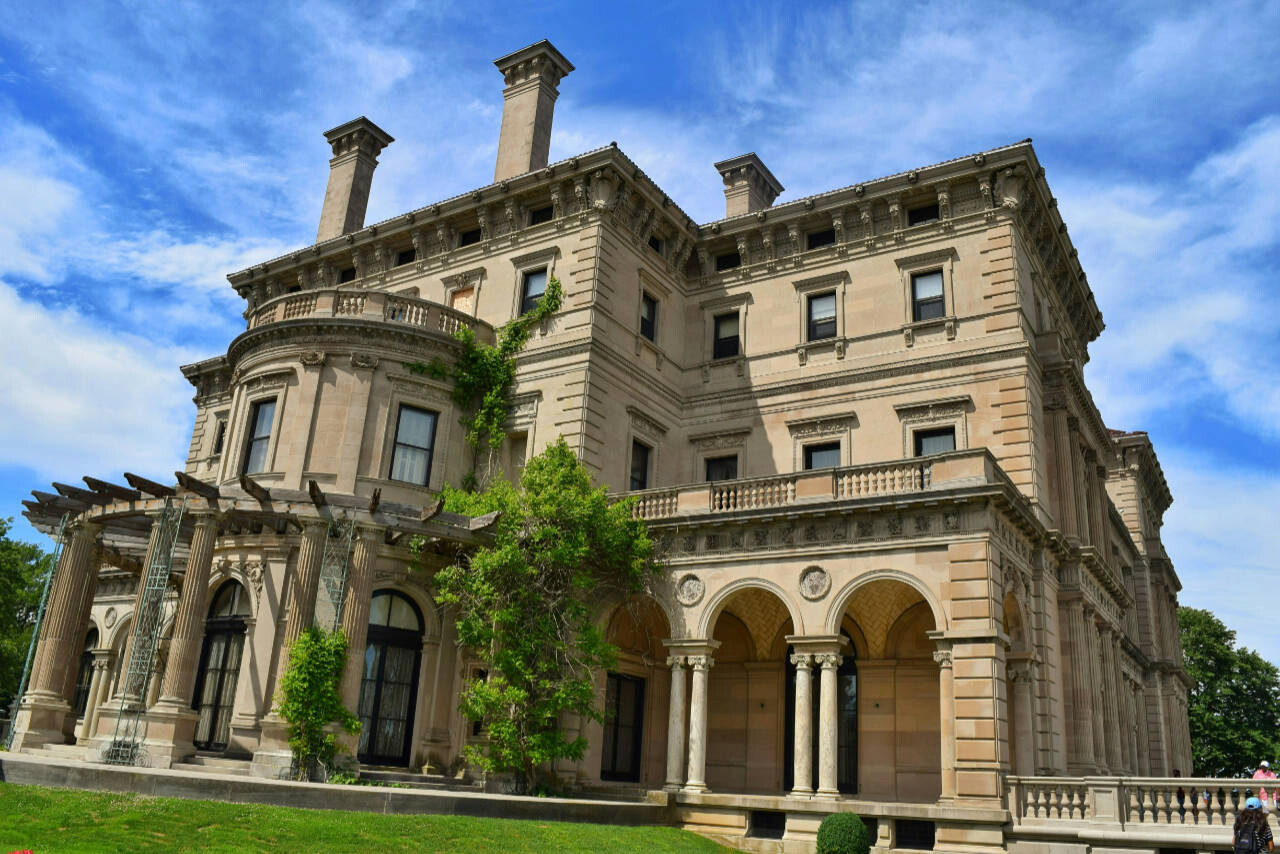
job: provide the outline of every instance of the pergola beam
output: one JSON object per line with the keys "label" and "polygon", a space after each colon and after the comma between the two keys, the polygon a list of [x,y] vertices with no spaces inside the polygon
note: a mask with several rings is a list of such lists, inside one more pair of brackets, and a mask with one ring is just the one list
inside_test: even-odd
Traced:
{"label": "pergola beam", "polygon": [[131,502],[141,500],[142,495],[140,490],[128,488],[89,476],[83,476],[82,479],[94,492],[108,496],[112,499]]}
{"label": "pergola beam", "polygon": [[89,505],[110,504],[113,499],[109,496],[82,488],[58,482],[53,482],[53,486],[62,496],[83,502]]}
{"label": "pergola beam", "polygon": [[126,472],[124,476],[127,482],[133,487],[141,491],[160,498],[171,497],[176,495],[176,490],[172,487],[155,482],[132,473]]}
{"label": "pergola beam", "polygon": [[193,477],[183,472],[175,472],[176,479],[180,487],[194,493],[211,501],[217,501],[221,496],[218,487]]}
{"label": "pergola beam", "polygon": [[246,474],[240,474],[239,481],[242,489],[248,494],[263,504],[268,504],[271,500],[270,490],[251,478]]}

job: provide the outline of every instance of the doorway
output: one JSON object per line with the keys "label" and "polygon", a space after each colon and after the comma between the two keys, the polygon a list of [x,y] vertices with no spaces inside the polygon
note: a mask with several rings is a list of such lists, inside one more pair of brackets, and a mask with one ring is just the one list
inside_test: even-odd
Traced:
{"label": "doorway", "polygon": [[358,710],[362,726],[357,758],[364,764],[404,766],[409,765],[414,713],[424,631],[421,612],[409,598],[397,592],[386,590],[376,592],[371,600],[369,624]]}
{"label": "doorway", "polygon": [[199,715],[193,741],[197,749],[209,751],[226,750],[246,630],[245,619],[251,613],[244,587],[232,579],[221,586],[215,596],[206,621],[205,636],[197,678],[194,707]]}

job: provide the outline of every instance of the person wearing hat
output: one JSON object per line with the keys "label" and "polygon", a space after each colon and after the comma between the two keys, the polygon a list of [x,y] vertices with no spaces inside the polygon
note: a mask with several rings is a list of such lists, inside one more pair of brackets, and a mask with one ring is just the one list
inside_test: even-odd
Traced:
{"label": "person wearing hat", "polygon": [[1274,852],[1273,834],[1266,815],[1263,811],[1261,801],[1256,797],[1249,797],[1245,803],[1245,809],[1237,815],[1233,832],[1233,854],[1256,854],[1263,851]]}
{"label": "person wearing hat", "polygon": [[[1276,774],[1271,771],[1269,761],[1263,760],[1253,775],[1253,780],[1276,780]],[[1258,796],[1262,805],[1262,809],[1264,813],[1269,812],[1269,806],[1268,802],[1269,794],[1266,788],[1259,785]]]}

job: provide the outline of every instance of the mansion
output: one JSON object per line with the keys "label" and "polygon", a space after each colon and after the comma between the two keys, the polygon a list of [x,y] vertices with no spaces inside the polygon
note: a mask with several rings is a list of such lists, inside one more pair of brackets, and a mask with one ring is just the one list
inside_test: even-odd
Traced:
{"label": "mansion", "polygon": [[1179,581],[1160,539],[1170,493],[1148,435],[1108,428],[1083,381],[1089,345],[1103,330],[1102,317],[1030,140],[775,205],[784,186],[755,153],[716,162],[727,205],[722,220],[697,224],[614,143],[552,164],[547,157],[557,88],[574,67],[545,40],[496,61],[506,83],[494,183],[368,226],[363,220],[379,155],[394,139],[363,116],[324,134],[333,152],[316,243],[228,276],[245,305],[246,328],[221,355],[181,368],[195,390],[194,426],[185,467],[172,482],[94,480],[36,493],[25,514],[44,532],[67,526],[12,749],[78,749],[80,757],[183,767],[221,761],[264,777],[289,771],[285,724],[272,712],[287,647],[309,624],[343,628],[352,645],[342,696],[365,726],[349,748],[362,765],[470,780],[461,751],[485,738],[483,727],[459,715],[459,688],[484,672],[457,643],[451,612],[434,601],[430,570],[487,541],[493,520],[440,513],[437,494],[473,469],[449,384],[406,366],[457,357],[456,330],[469,327],[482,342],[534,304],[553,276],[563,284],[563,307],[535,328],[520,358],[498,470],[512,477],[526,458],[563,436],[602,485],[635,499],[666,568],[660,585],[635,601],[600,603],[599,619],[621,651],[614,671],[598,674],[606,722],[582,724],[590,746],[583,760],[549,769],[566,788],[614,795],[665,790],[685,826],[726,837],[775,835],[804,849],[824,814],[849,808],[871,819],[882,843],[943,850],[1003,850],[1011,779],[1169,776],[1191,771],[1187,694],[1176,616]]}

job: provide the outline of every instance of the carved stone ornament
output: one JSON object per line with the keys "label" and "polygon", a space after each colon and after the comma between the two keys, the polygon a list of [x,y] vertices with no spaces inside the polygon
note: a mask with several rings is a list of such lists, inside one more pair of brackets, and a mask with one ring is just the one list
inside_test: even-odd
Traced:
{"label": "carved stone ornament", "polygon": [[675,655],[673,656],[668,656],[666,660],[666,665],[674,670],[684,670],[688,662],[687,656]]}
{"label": "carved stone ornament", "polygon": [[681,604],[687,607],[692,607],[701,601],[705,592],[705,586],[701,579],[692,574],[686,574],[677,582],[676,597]]}
{"label": "carved stone ornament", "polygon": [[744,447],[750,429],[713,434],[706,434],[689,438],[691,442],[697,449],[707,451]]}
{"label": "carved stone ornament", "polygon": [[831,583],[829,574],[821,567],[811,566],[801,572],[799,582],[799,590],[802,596],[811,601],[816,601],[826,596],[830,589]]}
{"label": "carved stone ornament", "polygon": [[952,661],[952,654],[950,650],[938,650],[933,652],[933,660],[937,663],[940,668],[947,668],[951,667]]}
{"label": "carved stone ornament", "polygon": [[325,363],[326,355],[323,351],[313,350],[302,353],[299,357],[299,360],[302,365],[309,367],[316,367],[321,366]]}
{"label": "carved stone ornament", "polygon": [[115,624],[117,619],[117,610],[113,607],[109,607],[105,613],[103,620],[104,627],[108,629],[112,628]]}
{"label": "carved stone ornament", "polygon": [[379,360],[377,356],[371,354],[353,353],[351,356],[351,363],[353,367],[371,369],[377,367]]}

